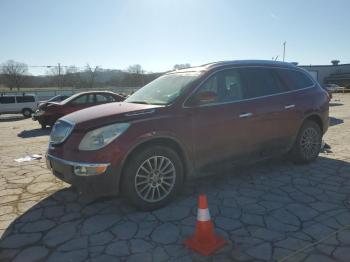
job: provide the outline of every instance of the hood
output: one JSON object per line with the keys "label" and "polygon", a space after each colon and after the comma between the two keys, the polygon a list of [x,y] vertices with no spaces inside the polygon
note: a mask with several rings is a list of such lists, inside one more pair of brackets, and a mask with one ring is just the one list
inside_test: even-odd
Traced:
{"label": "hood", "polygon": [[101,126],[112,123],[126,121],[143,117],[147,115],[155,112],[154,108],[164,107],[157,105],[150,105],[138,104],[122,102],[117,102],[115,103],[109,103],[101,105],[90,107],[86,109],[80,110],[65,116],[62,119],[75,123],[76,129],[89,129]]}
{"label": "hood", "polygon": [[45,103],[45,101],[41,101],[38,106],[39,109],[44,110],[48,107],[54,105],[62,105],[58,102],[50,102],[46,101]]}

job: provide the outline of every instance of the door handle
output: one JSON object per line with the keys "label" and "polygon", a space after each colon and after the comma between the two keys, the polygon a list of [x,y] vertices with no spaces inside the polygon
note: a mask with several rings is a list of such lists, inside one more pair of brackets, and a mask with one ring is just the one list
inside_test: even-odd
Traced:
{"label": "door handle", "polygon": [[238,116],[241,118],[245,118],[250,117],[254,114],[250,113],[243,113]]}
{"label": "door handle", "polygon": [[287,105],[283,108],[287,109],[290,109],[295,107],[295,105],[293,104],[289,105]]}

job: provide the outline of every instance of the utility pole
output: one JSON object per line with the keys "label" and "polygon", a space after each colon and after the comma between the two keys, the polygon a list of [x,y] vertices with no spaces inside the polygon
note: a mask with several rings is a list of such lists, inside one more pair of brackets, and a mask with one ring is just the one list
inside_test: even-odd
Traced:
{"label": "utility pole", "polygon": [[61,67],[59,62],[58,65],[58,87],[61,88]]}
{"label": "utility pole", "polygon": [[285,60],[285,53],[286,45],[286,41],[284,41],[283,46],[283,63]]}

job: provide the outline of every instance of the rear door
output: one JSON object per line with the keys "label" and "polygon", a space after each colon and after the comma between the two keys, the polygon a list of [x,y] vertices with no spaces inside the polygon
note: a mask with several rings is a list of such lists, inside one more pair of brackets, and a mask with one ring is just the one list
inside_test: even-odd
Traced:
{"label": "rear door", "polygon": [[95,103],[94,94],[85,94],[81,95],[76,98],[68,103],[64,105],[62,110],[64,115],[80,110],[91,106],[95,105]]}
{"label": "rear door", "polygon": [[253,116],[257,124],[254,130],[255,144],[261,157],[267,156],[279,153],[285,151],[291,144],[299,118],[295,110],[295,102],[293,96],[288,88],[280,82],[273,68],[261,67],[248,67],[241,70],[244,81],[248,88],[247,97],[249,100],[245,105],[255,111]]}
{"label": "rear door", "polygon": [[[298,70],[288,69],[277,69],[276,72],[281,81],[290,91],[290,98],[289,102],[285,104],[285,108],[288,113],[294,115],[292,116],[297,117],[296,124],[290,127],[289,131],[295,137],[304,119],[305,115],[309,113],[313,110],[317,112],[320,108],[317,107],[320,103],[316,101],[321,97],[315,95],[314,88],[315,84],[310,77],[303,72]],[[312,108],[316,106],[316,108]]]}

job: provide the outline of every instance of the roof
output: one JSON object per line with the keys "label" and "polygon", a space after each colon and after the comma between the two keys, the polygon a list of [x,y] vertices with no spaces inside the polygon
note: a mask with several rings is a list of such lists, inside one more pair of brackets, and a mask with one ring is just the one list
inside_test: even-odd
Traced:
{"label": "roof", "polygon": [[76,93],[72,95],[68,98],[67,99],[62,101],[62,102],[65,101],[67,103],[71,101],[77,97],[84,94],[88,94],[101,93],[107,93],[112,94],[116,96],[117,96],[119,95],[111,91],[106,90],[102,90],[100,91],[87,91]]}
{"label": "roof", "polygon": [[294,64],[286,62],[275,61],[269,60],[235,60],[231,61],[222,61],[205,64],[199,66],[168,72],[171,73],[177,72],[182,73],[188,72],[207,71],[213,69],[231,65],[234,66],[242,65],[249,66],[273,66],[284,67],[297,68]]}

